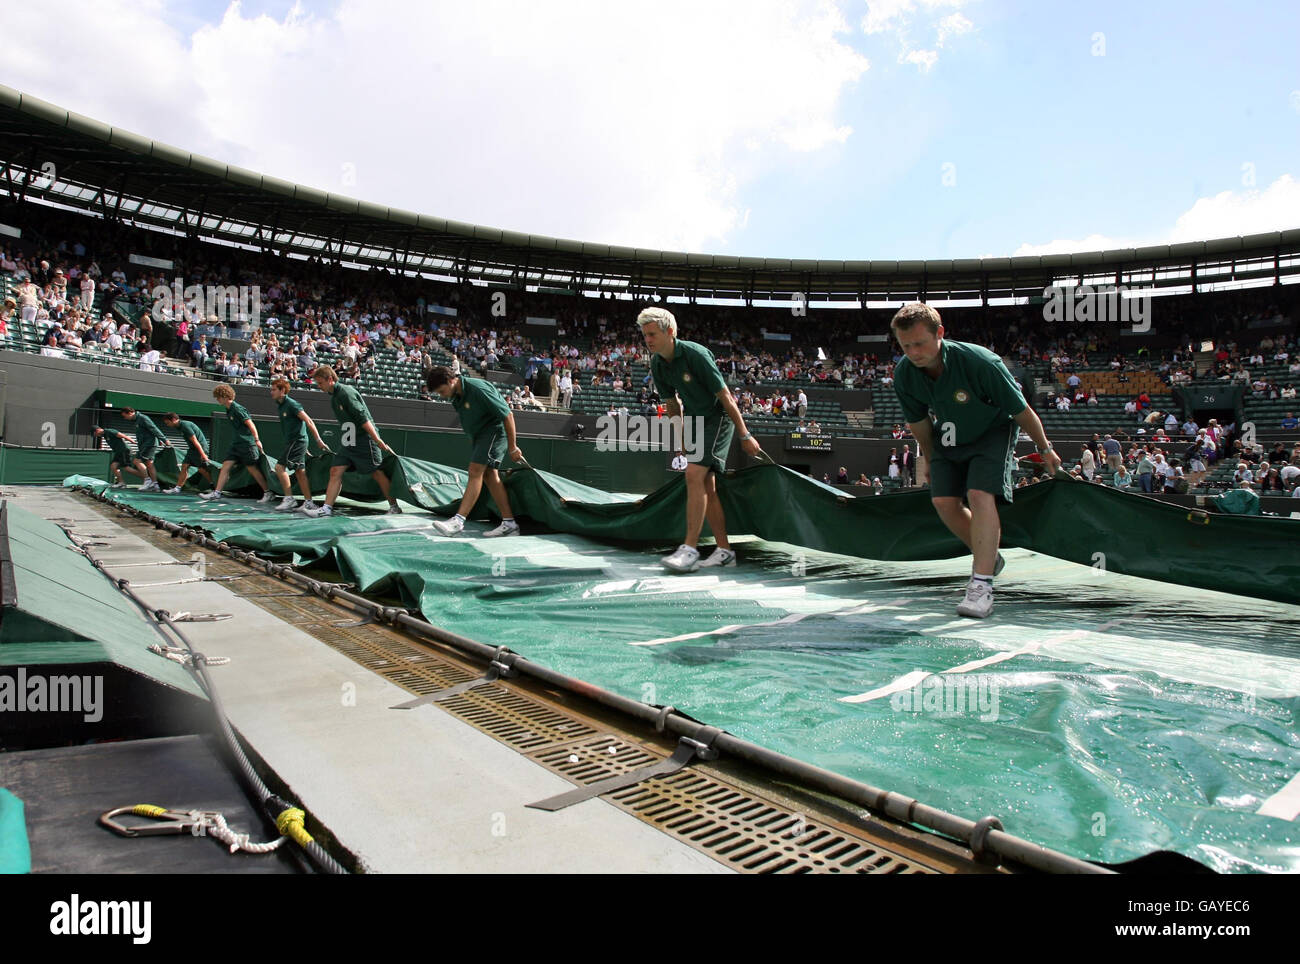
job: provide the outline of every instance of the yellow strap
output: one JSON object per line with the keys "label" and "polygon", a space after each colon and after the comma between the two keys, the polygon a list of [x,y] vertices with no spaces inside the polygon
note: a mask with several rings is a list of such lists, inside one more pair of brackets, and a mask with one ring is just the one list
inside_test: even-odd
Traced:
{"label": "yellow strap", "polygon": [[136,805],[131,809],[133,814],[144,817],[162,817],[168,812],[166,808],[153,805],[142,804]]}
{"label": "yellow strap", "polygon": [[276,827],[280,833],[289,837],[303,846],[314,841],[311,835],[306,831],[304,826],[305,814],[300,808],[288,808],[276,817]]}

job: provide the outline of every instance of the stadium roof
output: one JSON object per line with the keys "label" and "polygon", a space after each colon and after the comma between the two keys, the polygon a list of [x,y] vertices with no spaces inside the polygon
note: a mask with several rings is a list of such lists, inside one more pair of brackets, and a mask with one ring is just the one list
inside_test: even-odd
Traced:
{"label": "stadium roof", "polygon": [[385,207],[258,174],[123,131],[0,85],[0,193],[23,199],[43,199],[105,217],[278,251],[492,284],[709,298],[787,299],[801,294],[811,301],[985,300],[1039,294],[1048,285],[1073,282],[1189,289],[1232,282],[1275,282],[1300,274],[1300,229],[1200,242],[1049,256],[925,261],[843,261],[775,259],[687,253],[605,245],[512,232]]}

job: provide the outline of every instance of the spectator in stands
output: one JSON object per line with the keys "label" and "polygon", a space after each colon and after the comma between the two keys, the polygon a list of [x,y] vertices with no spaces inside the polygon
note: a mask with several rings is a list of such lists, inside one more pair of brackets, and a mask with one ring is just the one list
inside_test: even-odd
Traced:
{"label": "spectator in stands", "polygon": [[1108,470],[1112,473],[1116,472],[1123,462],[1121,446],[1112,435],[1108,434],[1102,439],[1101,446],[1102,454],[1106,462]]}
{"label": "spectator in stands", "polygon": [[1079,466],[1081,473],[1086,480],[1092,481],[1096,472],[1096,465],[1095,458],[1091,449],[1086,445],[1082,447]]}
{"label": "spectator in stands", "polygon": [[160,360],[162,355],[157,349],[151,348],[146,350],[143,344],[139,346],[139,361],[138,366],[141,371],[153,372],[161,370]]}
{"label": "spectator in stands", "polygon": [[904,444],[900,459],[900,473],[903,485],[910,487],[913,483],[915,472],[915,456],[912,451],[909,444]]}
{"label": "spectator in stands", "polygon": [[1121,461],[1119,465],[1112,475],[1112,480],[1114,487],[1121,489],[1127,489],[1132,485],[1133,477],[1124,464]]}
{"label": "spectator in stands", "polygon": [[31,280],[26,280],[18,285],[15,291],[22,321],[27,322],[32,322],[36,321],[39,304],[39,292],[35,284]]}
{"label": "spectator in stands", "polygon": [[1254,474],[1245,462],[1239,462],[1237,468],[1232,477],[1234,487],[1238,487],[1244,482],[1248,483],[1254,481]]}
{"label": "spectator in stands", "polygon": [[1258,478],[1259,491],[1263,492],[1286,492],[1286,486],[1277,468],[1269,468],[1266,473],[1261,473]]}
{"label": "spectator in stands", "polygon": [[41,350],[42,356],[65,358],[67,357],[65,352],[60,348],[57,334],[52,330],[47,336]]}
{"label": "spectator in stands", "polygon": [[854,486],[861,486],[870,487],[871,483],[870,481],[864,473],[860,473],[858,480],[855,481]]}
{"label": "spectator in stands", "polygon": [[874,477],[872,480],[873,495],[879,496],[884,494],[884,487],[880,477]]}
{"label": "spectator in stands", "polygon": [[1056,399],[1056,407],[1059,412],[1067,412],[1070,410],[1071,404],[1070,400],[1064,395],[1058,395]]}
{"label": "spectator in stands", "polygon": [[1138,456],[1136,468],[1136,473],[1141,490],[1145,493],[1152,493],[1154,488],[1153,481],[1155,470],[1154,462],[1149,456],[1145,447],[1138,449]]}
{"label": "spectator in stands", "polygon": [[1284,485],[1288,490],[1295,485],[1300,477],[1300,466],[1290,461],[1285,461],[1281,466],[1279,470],[1279,475]]}
{"label": "spectator in stands", "polygon": [[1156,471],[1155,490],[1170,493],[1175,491],[1178,474],[1173,466],[1162,453],[1156,452],[1153,456]]}
{"label": "spectator in stands", "polygon": [[1300,426],[1300,422],[1297,422],[1294,412],[1288,411],[1280,424],[1281,429],[1293,430]]}

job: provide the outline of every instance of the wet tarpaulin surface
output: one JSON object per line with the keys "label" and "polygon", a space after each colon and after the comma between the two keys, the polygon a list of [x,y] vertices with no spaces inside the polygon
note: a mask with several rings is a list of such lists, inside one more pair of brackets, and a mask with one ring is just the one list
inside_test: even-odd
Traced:
{"label": "wet tarpaulin surface", "polygon": [[[188,497],[111,493],[166,518],[198,525],[233,543],[330,562],[365,591],[396,593],[445,629],[522,652],[531,659],[635,699],[668,704],[774,749],[970,817],[996,813],[1011,832],[1082,857],[1116,863],[1157,850],[1175,850],[1221,870],[1300,870],[1298,698],[1300,694],[1300,607],[1137,578],[1120,573],[1138,542],[1175,545],[1159,565],[1194,548],[1193,534],[1248,538],[1217,526],[1223,520],[1295,530],[1290,520],[1214,518],[1208,525],[1138,509],[1069,483],[1038,485],[1004,515],[1009,541],[1032,538],[1078,563],[1029,550],[1010,550],[991,619],[972,622],[953,613],[969,573],[969,557],[916,561],[953,552],[924,500],[894,495],[843,503],[836,491],[766,468],[771,490],[758,471],[724,480],[740,528],[747,504],[774,540],[744,539],[740,567],[679,576],[664,574],[655,552],[616,538],[672,548],[681,530],[680,494],[661,490],[641,502],[580,504],[552,494],[537,507],[523,481],[542,489],[547,479],[529,471],[512,478],[511,491],[537,520],[568,522],[589,534],[541,533],[536,521],[519,538],[475,539],[488,526],[473,522],[466,537],[447,540],[430,531],[426,512],[391,518],[353,509],[322,521],[288,517],[239,499],[208,506]],[[1233,572],[1212,542],[1201,547],[1198,572]],[[1058,501],[1071,503],[1069,532],[1044,531]],[[825,548],[880,550],[898,561],[857,559]],[[659,531],[636,512],[614,522],[627,506],[643,510]]]}
{"label": "wet tarpaulin surface", "polygon": [[[1099,485],[1050,481],[1017,490],[1014,504],[1002,508],[1003,545],[1021,547],[1111,572],[1300,604],[1300,520],[1211,514]],[[781,466],[766,464],[730,473],[718,484],[731,533],[877,560],[942,559],[967,553],[940,522],[925,491],[856,499]],[[675,538],[684,525],[685,485],[681,476],[642,498],[619,497],[546,473],[521,468],[505,475],[514,514],[554,530],[596,538],[655,543]],[[465,483],[465,470],[391,455],[385,463],[395,498],[447,515],[456,509]],[[370,477],[349,472],[344,479],[344,495],[362,500],[379,498],[379,487]],[[314,456],[307,465],[314,492],[324,492],[328,476],[328,457]],[[176,454],[167,448],[158,457],[158,472],[166,486],[174,480]],[[242,467],[233,477],[228,491],[258,492]],[[474,516],[486,519],[497,512],[485,487]],[[274,462],[263,457],[264,470]]]}

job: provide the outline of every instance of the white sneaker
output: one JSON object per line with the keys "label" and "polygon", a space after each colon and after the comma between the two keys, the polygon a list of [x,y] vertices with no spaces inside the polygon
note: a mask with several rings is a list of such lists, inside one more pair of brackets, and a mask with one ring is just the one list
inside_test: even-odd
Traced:
{"label": "white sneaker", "polygon": [[315,510],[318,506],[310,499],[305,501],[298,507],[297,511],[304,514]]}
{"label": "white sneaker", "polygon": [[122,482],[115,482],[110,485],[110,488],[115,489],[121,489],[126,487],[126,484]]}
{"label": "white sneaker", "polygon": [[445,536],[452,536],[462,532],[464,528],[464,522],[459,516],[454,516],[447,520],[435,520],[432,524],[436,531]]}
{"label": "white sneaker", "polygon": [[399,505],[395,503],[391,503],[387,512],[387,514],[394,515],[398,515],[403,514],[403,511]]}
{"label": "white sneaker", "polygon": [[182,490],[181,486],[174,486],[163,491],[163,494],[175,495],[176,494],[181,494]]}
{"label": "white sneaker", "polygon": [[151,480],[147,480],[139,486],[138,491],[145,492],[149,492],[153,491],[153,485]]}
{"label": "white sneaker", "polygon": [[217,500],[222,498],[222,491],[214,489],[201,494],[199,498],[203,500]]}
{"label": "white sneaker", "polygon": [[268,504],[275,501],[277,498],[273,492],[268,489],[264,493],[262,497],[258,500],[258,504]]}
{"label": "white sneaker", "polygon": [[735,567],[737,558],[736,553],[732,550],[719,547],[709,556],[705,559],[699,561],[698,568],[719,567]]}
{"label": "white sneaker", "polygon": [[[1004,570],[1006,563],[1005,559],[1000,552],[997,555],[994,571],[992,575],[996,578]],[[972,562],[972,567],[971,571],[973,576],[975,571],[974,562]]]}
{"label": "white sneaker", "polygon": [[661,564],[666,568],[673,571],[683,573],[695,571],[699,566],[699,553],[697,549],[683,544],[672,554],[661,559]]}
{"label": "white sneaker", "polygon": [[326,504],[307,510],[303,510],[303,514],[311,518],[327,517],[332,515],[332,507]]}
{"label": "white sneaker", "polygon": [[957,606],[958,615],[974,618],[984,618],[991,614],[993,606],[993,592],[991,584],[983,580],[977,580],[972,578],[968,584],[966,595],[962,603]]}
{"label": "white sneaker", "polygon": [[295,509],[297,506],[297,501],[291,496],[285,496],[275,508],[278,511],[286,511]]}
{"label": "white sneaker", "polygon": [[517,522],[513,520],[504,521],[497,527],[484,533],[484,537],[499,537],[519,534],[520,528]]}

